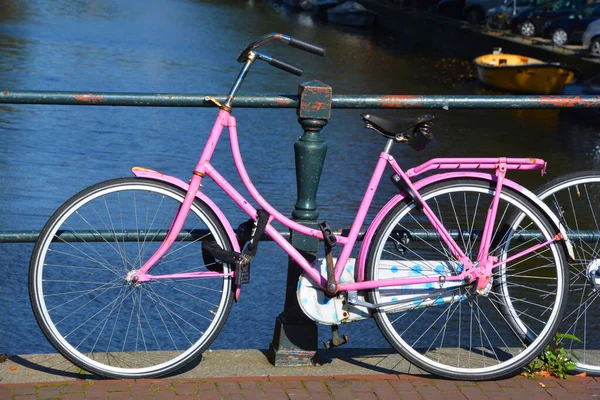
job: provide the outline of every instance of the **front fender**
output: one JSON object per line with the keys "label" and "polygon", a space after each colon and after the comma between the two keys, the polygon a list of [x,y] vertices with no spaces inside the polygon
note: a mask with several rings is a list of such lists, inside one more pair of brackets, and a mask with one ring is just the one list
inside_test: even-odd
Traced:
{"label": "front fender", "polygon": [[[373,238],[384,217],[400,202],[405,198],[405,194],[398,194],[388,201],[388,202],[378,213],[369,226],[363,239],[358,258],[358,265],[356,271],[356,275],[357,282],[363,282],[367,255]],[[563,238],[568,253],[571,258],[574,258],[573,250],[564,227],[557,217],[546,204],[541,201],[538,197],[529,190],[517,183],[508,179],[504,179],[504,185],[509,187],[522,194],[530,200],[541,210],[550,217],[551,221],[560,232]],[[438,174],[425,178],[413,183],[416,189],[419,190],[426,186],[448,179],[465,178],[471,178],[493,182],[495,185],[496,177],[494,174],[468,171],[460,171]]]}
{"label": "front fender", "polygon": [[[225,229],[226,233],[232,244],[233,250],[240,253],[240,249],[237,237],[231,225],[223,213],[213,201],[202,192],[198,191],[195,196],[207,205],[214,213]],[[151,179],[166,182],[180,188],[185,191],[188,191],[189,184],[175,177],[169,176],[156,171],[139,167],[132,168],[132,173],[137,177]],[[236,290],[235,299],[238,300],[241,290],[241,285],[237,285]]]}

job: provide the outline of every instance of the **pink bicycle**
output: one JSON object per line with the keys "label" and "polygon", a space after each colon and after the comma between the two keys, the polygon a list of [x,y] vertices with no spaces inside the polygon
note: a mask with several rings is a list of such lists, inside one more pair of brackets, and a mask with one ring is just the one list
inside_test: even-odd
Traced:
{"label": "pink bicycle", "polygon": [[[245,169],[239,147],[236,119],[230,114],[237,91],[254,62],[260,59],[291,73],[302,74],[300,69],[256,51],[260,46],[274,40],[323,56],[322,48],[282,34],[270,34],[250,44],[237,59],[244,65],[217,117],[190,183],[145,168],[133,168],[134,177],[107,181],[81,191],[59,208],[46,224],[33,251],[30,268],[30,299],[39,325],[54,347],[71,362],[88,371],[109,377],[130,378],[153,377],[171,373],[201,356],[218,334],[249,276],[249,265],[264,232],[301,266],[303,273],[298,283],[298,302],[309,317],[320,323],[335,326],[372,316],[391,345],[414,365],[437,375],[456,379],[483,380],[512,374],[539,354],[554,334],[563,312],[568,286],[566,254],[570,244],[556,216],[531,192],[505,177],[508,170],[544,170],[544,160],[519,158],[464,158],[434,159],[404,172],[391,154],[394,144],[405,142],[419,151],[431,140],[432,116],[394,121],[363,114],[366,125],[387,139],[347,237],[322,223],[317,231],[294,222],[273,208],[255,189]],[[199,188],[208,176],[254,221],[253,236],[246,244],[240,242],[222,210]],[[211,157],[225,127],[229,134],[234,163],[257,208],[248,201],[211,165]],[[352,252],[382,176],[389,165],[397,192],[370,223],[357,253]],[[273,222],[323,241],[325,258],[312,264],[277,232]]]}

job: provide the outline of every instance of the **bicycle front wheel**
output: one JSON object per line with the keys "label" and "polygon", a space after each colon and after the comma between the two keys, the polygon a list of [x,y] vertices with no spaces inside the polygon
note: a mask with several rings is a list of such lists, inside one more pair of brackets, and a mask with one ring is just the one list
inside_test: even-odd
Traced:
{"label": "bicycle front wheel", "polygon": [[[438,282],[418,285],[375,289],[369,293],[371,302],[382,306],[374,313],[378,326],[391,345],[413,364],[431,373],[449,378],[471,380],[494,379],[515,373],[539,354],[553,336],[560,321],[564,307],[567,284],[567,268],[563,246],[555,242],[495,269],[493,278],[485,289],[477,290],[476,284],[448,279],[461,273],[463,266],[454,258],[429,221],[413,202],[409,200],[400,203],[384,218],[371,244],[366,271],[368,279],[373,280],[405,277],[434,276]],[[494,183],[473,179],[452,179],[425,187],[420,193],[469,258],[476,260],[483,228],[495,191]],[[501,192],[490,253],[503,260],[537,244],[551,240],[557,233],[557,229],[544,213],[523,195],[506,187]]]}
{"label": "bicycle front wheel", "polygon": [[572,359],[576,364],[576,371],[595,375],[600,374],[600,338],[598,334],[600,327],[600,189],[600,171],[591,170],[562,175],[535,190],[536,194],[555,211],[565,226],[570,239],[574,247],[575,258],[570,264],[570,289],[565,316],[559,328],[559,332],[575,336],[578,340],[563,338],[560,344],[573,355]]}
{"label": "bicycle front wheel", "polygon": [[60,353],[82,369],[107,377],[128,378],[156,377],[173,372],[199,357],[217,336],[229,313],[233,297],[233,285],[230,266],[217,264],[211,259],[204,263],[201,241],[213,240],[224,249],[232,249],[231,243],[222,225],[208,206],[196,199],[176,241],[152,270],[153,276],[195,272],[211,272],[196,278],[158,279],[143,283],[132,284],[126,278],[149,258],[162,242],[185,196],[185,191],[166,183],[136,178],[126,178],[103,182],[78,193],[57,210],[43,229],[32,254],[29,276],[30,299],[37,321],[47,338]]}

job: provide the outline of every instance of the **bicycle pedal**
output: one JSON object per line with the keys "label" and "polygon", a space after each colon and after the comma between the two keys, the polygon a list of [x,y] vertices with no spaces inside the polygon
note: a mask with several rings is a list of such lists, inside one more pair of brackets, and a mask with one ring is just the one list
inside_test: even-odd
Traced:
{"label": "bicycle pedal", "polygon": [[249,284],[250,280],[250,263],[238,262],[237,264],[236,262],[235,277],[235,285]]}
{"label": "bicycle pedal", "polygon": [[345,344],[349,341],[349,336],[345,334],[336,338],[335,337],[331,339],[324,342],[323,343],[323,348],[327,350],[344,345]]}

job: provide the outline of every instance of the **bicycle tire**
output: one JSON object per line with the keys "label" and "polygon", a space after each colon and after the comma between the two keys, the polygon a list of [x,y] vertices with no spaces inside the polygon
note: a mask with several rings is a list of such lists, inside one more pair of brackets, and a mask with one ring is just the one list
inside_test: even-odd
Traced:
{"label": "bicycle tire", "polygon": [[[478,294],[473,284],[459,283],[453,284],[446,279],[438,280],[441,284],[414,285],[401,291],[396,286],[368,291],[370,303],[403,302],[378,308],[373,314],[378,326],[388,341],[402,356],[421,369],[442,377],[465,380],[496,379],[514,374],[538,355],[554,335],[564,310],[568,279],[565,252],[562,244],[555,242],[522,260],[516,260],[505,268],[496,268],[493,279],[483,293]],[[366,269],[366,278],[373,280],[404,276],[438,275],[447,277],[462,272],[462,266],[455,260],[441,240],[427,232],[436,232],[410,197],[396,205],[383,219],[370,246]],[[422,189],[420,193],[469,257],[475,260],[481,239],[474,229],[482,229],[496,185],[487,180],[457,178],[436,183]],[[516,253],[523,244],[515,239],[520,235],[525,237],[532,223],[545,240],[551,240],[558,232],[558,227],[525,196],[505,186],[501,194],[491,254],[502,258]],[[511,298],[497,289],[500,273],[505,274],[502,281],[505,289],[510,284]],[[518,312],[518,321],[511,321],[506,309]],[[511,225],[517,220],[523,224],[519,227]],[[514,326],[526,327],[527,334]],[[513,217],[520,214],[524,215],[519,220]],[[416,298],[414,293],[426,294]]]}
{"label": "bicycle tire", "polygon": [[595,375],[600,374],[600,338],[597,334],[600,314],[600,274],[597,269],[600,264],[600,237],[596,232],[600,231],[600,171],[590,170],[566,174],[558,177],[537,188],[534,192],[555,211],[561,221],[565,226],[574,249],[575,259],[570,262],[570,290],[564,319],[559,328],[559,332],[573,335],[582,342],[565,337],[561,341],[561,345],[574,356],[572,360],[576,365],[574,372],[583,372]]}
{"label": "bicycle tire", "polygon": [[[131,285],[125,278],[130,272],[139,268],[158,248],[185,196],[185,191],[168,183],[138,178],[122,178],[96,184],[73,196],[54,213],[42,230],[31,257],[29,276],[30,301],[37,321],[44,334],[59,353],[82,369],[102,376],[116,378],[145,378],[162,376],[173,372],[198,359],[216,337],[227,319],[235,293],[231,275],[197,279],[159,279]],[[152,270],[153,275],[220,269],[227,273],[231,271],[230,265],[204,265],[201,247],[201,240],[213,240],[224,249],[232,250],[231,243],[221,223],[209,207],[196,198],[184,224],[182,233]]]}

